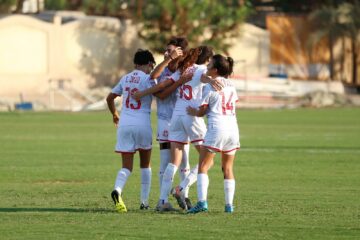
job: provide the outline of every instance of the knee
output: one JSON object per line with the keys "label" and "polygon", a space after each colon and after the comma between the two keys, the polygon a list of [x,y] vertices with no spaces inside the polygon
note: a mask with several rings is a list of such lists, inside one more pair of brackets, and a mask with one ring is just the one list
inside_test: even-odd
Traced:
{"label": "knee", "polygon": [[224,176],[224,179],[227,179],[232,178],[233,174],[233,169],[229,167],[222,167],[222,171]]}

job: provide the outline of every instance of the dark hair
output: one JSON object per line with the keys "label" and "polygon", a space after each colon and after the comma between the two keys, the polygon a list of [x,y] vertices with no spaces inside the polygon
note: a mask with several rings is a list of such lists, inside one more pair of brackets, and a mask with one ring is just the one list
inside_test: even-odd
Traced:
{"label": "dark hair", "polygon": [[214,55],[213,50],[211,47],[202,45],[204,46],[202,46],[198,47],[200,51],[198,58],[196,62],[196,64],[200,64],[198,65],[204,64],[211,59],[212,56]]}
{"label": "dark hair", "polygon": [[188,46],[188,42],[186,38],[184,37],[172,37],[169,41],[167,45],[173,45],[179,47],[183,50],[186,50]]}
{"label": "dark hair", "polygon": [[234,63],[233,59],[230,57],[225,57],[219,54],[217,54],[212,57],[213,61],[213,68],[217,69],[217,71],[219,75],[227,78],[233,71],[233,67]]}
{"label": "dark hair", "polygon": [[155,61],[152,53],[148,50],[146,50],[138,49],[134,56],[133,62],[137,65],[145,65],[150,63],[154,63],[155,65]]}

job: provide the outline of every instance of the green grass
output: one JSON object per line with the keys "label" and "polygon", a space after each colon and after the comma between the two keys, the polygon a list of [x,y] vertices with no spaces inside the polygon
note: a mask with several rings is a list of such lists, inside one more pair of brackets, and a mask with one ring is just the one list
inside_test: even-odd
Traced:
{"label": "green grass", "polygon": [[[82,113],[0,113],[0,239],[196,239],[360,239],[360,108],[339,109],[255,110],[238,110],[242,146],[236,157],[235,168],[236,181],[235,214],[224,214],[223,182],[218,159],[210,173],[209,202],[209,212],[191,216],[179,213],[159,214],[152,211],[144,212],[138,211],[140,184],[138,155],[134,170],[124,190],[124,200],[129,210],[127,214],[114,213],[110,195],[117,172],[121,166],[120,156],[113,152],[115,141],[115,129],[112,124],[110,114],[106,112]],[[155,143],[152,158],[153,177],[150,203],[154,207],[159,193],[157,175],[160,154]],[[192,148],[191,160],[194,165],[198,156]],[[196,200],[196,186],[191,189],[191,199]]]}

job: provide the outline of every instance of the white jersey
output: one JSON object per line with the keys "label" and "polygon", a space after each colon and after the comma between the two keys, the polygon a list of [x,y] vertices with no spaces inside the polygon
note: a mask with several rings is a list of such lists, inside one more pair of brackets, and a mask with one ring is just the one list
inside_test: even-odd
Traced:
{"label": "white jersey", "polygon": [[208,126],[216,126],[217,128],[229,130],[237,128],[237,123],[235,111],[235,105],[238,100],[237,92],[235,88],[228,79],[221,77],[216,78],[223,83],[224,87],[221,91],[217,91],[208,83],[204,88],[203,97],[201,105],[208,105],[209,107],[207,114],[208,120]]}
{"label": "white jersey", "polygon": [[[171,95],[164,99],[156,98],[157,104],[157,115],[158,119],[166,120],[170,121],[172,116],[176,101],[176,95],[174,91]],[[159,77],[158,79],[158,83],[160,83],[168,79],[173,73],[166,67]]]}
{"label": "white jersey", "polygon": [[[180,86],[177,90],[176,94],[177,98],[173,114],[178,116],[181,115],[187,115],[186,108],[189,106],[196,108],[200,106],[201,101],[202,97],[202,90],[205,84],[201,82],[201,75],[205,73],[207,69],[205,65],[198,65],[194,64],[194,65],[188,68],[184,73],[193,72],[194,74],[192,79],[188,82]],[[177,82],[180,78],[180,72],[176,71],[170,78]]]}
{"label": "white jersey", "polygon": [[112,89],[112,93],[123,96],[122,107],[119,124],[120,126],[124,126],[145,125],[150,126],[150,116],[152,97],[151,95],[145,96],[137,101],[132,98],[131,94],[136,91],[142,91],[155,85],[157,83],[149,78],[151,76],[139,70],[134,70],[121,78],[118,84]]}

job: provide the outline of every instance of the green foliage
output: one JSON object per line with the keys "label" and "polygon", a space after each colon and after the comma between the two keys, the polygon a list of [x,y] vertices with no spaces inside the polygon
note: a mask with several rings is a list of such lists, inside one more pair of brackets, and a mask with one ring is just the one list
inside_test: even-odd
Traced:
{"label": "green foliage", "polygon": [[45,9],[48,10],[67,10],[68,4],[67,5],[68,1],[66,0],[46,0],[44,1],[45,5]]}
{"label": "green foliage", "polygon": [[230,46],[226,39],[239,34],[239,27],[251,11],[251,7],[248,1],[246,5],[240,5],[238,1],[220,1],[202,0],[192,1],[180,0],[176,1],[168,0],[163,1],[159,0],[149,0],[144,7],[141,17],[139,21],[142,25],[140,35],[149,44],[151,48],[159,52],[163,52],[164,44],[171,36],[184,36],[188,38],[189,42],[195,46],[201,44],[208,44],[218,50],[226,51]]}
{"label": "green foliage", "polygon": [[[331,109],[259,110],[238,110],[238,117],[241,135],[241,149],[236,155],[234,166],[236,185],[234,214],[224,214],[223,180],[218,156],[213,167],[209,172],[209,213],[192,216],[180,213],[158,214],[152,210],[145,212],[139,211],[140,178],[138,156],[135,157],[134,170],[125,187],[123,197],[130,212],[121,215],[114,212],[110,195],[117,172],[121,166],[120,157],[113,152],[116,131],[108,112],[58,113],[20,113],[0,113],[0,193],[1,239],[151,239],[285,239],[289,240],[310,239],[359,239],[360,143],[360,108]],[[157,173],[159,166],[159,150],[155,141],[152,156],[153,173],[150,203],[154,208],[159,195]],[[198,154],[192,149],[190,161],[194,166]],[[190,189],[190,198],[196,200],[196,184]],[[152,125],[156,130],[156,118],[153,112]]]}
{"label": "green foliage", "polygon": [[[360,4],[356,0],[355,4],[345,3],[336,6],[334,5],[326,5],[312,12],[309,16],[309,20],[313,27],[313,32],[309,40],[310,44],[314,45],[325,37],[329,39],[330,46],[329,47],[331,56],[332,56],[333,46],[337,40],[341,38],[348,37],[352,40],[353,44],[352,51],[353,58],[352,62],[353,74],[353,83],[356,84],[357,82],[357,51],[358,53],[360,38],[359,40],[360,32]],[[330,59],[330,69],[332,69],[334,64]]]}
{"label": "green foliage", "polygon": [[16,6],[16,2],[18,1],[15,0],[1,0],[0,3],[0,14],[6,14],[11,13],[11,7],[15,7]]}

